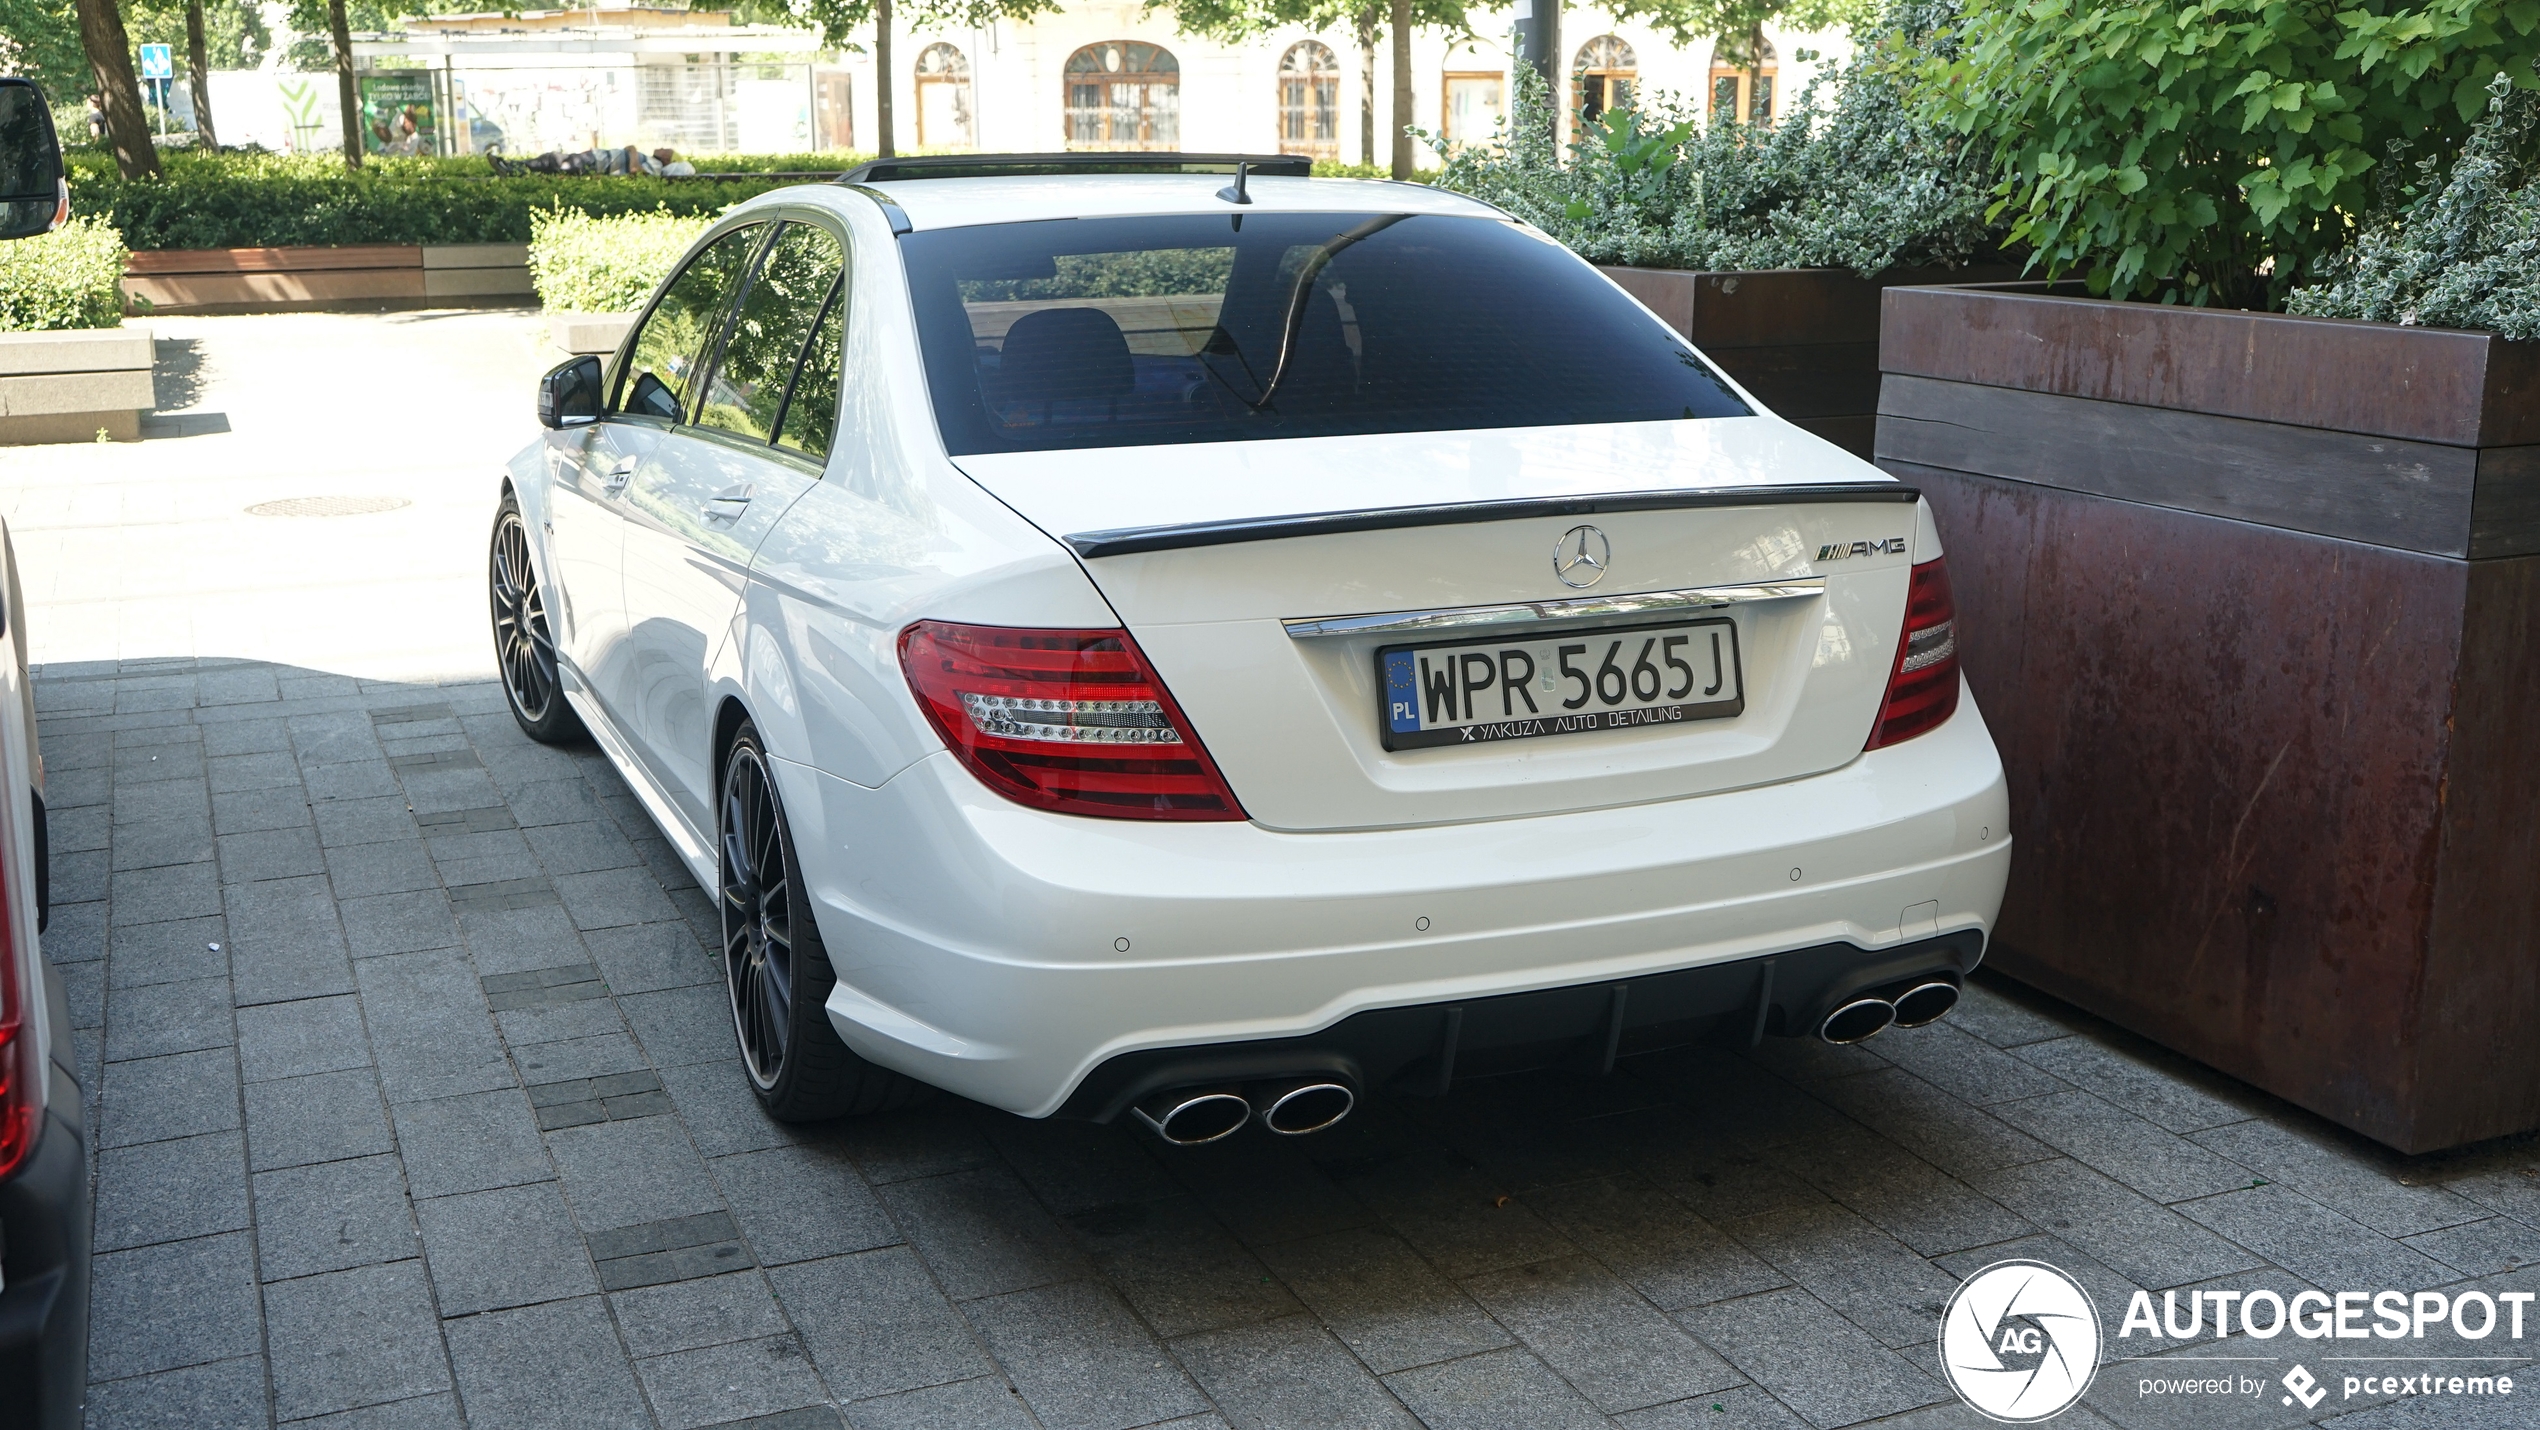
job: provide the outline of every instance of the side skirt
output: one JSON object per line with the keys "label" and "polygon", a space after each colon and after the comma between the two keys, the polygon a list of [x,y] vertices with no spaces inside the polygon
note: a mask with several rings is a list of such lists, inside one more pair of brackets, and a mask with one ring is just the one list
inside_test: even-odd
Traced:
{"label": "side skirt", "polygon": [[608,759],[637,797],[702,888],[711,897],[715,892],[718,864],[710,839],[692,828],[608,720],[599,702],[585,691],[578,672],[561,659],[558,664],[563,694]]}

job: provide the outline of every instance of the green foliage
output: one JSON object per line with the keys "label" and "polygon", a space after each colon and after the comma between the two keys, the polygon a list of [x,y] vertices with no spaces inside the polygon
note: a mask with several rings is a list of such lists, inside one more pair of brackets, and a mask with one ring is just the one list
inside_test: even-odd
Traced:
{"label": "green foliage", "polygon": [[54,233],[35,238],[0,244],[0,332],[106,328],[121,325],[123,304],[121,280],[127,254],[122,238],[112,227],[94,218],[75,217]]}
{"label": "green foliage", "polygon": [[1809,84],[1778,123],[1767,128],[1717,114],[1706,128],[1683,104],[1655,94],[1638,111],[1617,109],[1589,125],[1564,164],[1552,138],[1555,116],[1540,78],[1520,66],[1511,111],[1496,144],[1452,151],[1438,183],[1487,200],[1536,225],[1593,261],[1707,269],[1834,266],[1869,275],[1897,266],[1959,265],[1990,248],[1984,177],[1952,132],[1916,118],[1909,108],[1906,69],[1916,55],[1947,51],[1953,7],[1944,0],[1897,0],[1875,25],[1857,35],[1858,53],[1832,84]]}
{"label": "green foliage", "polygon": [[[247,0],[203,0],[208,62],[212,70],[256,69],[274,40],[257,6]],[[119,0],[131,43],[165,43],[172,44],[176,71],[181,82],[189,75],[185,0]]]}
{"label": "green foliage", "polygon": [[1970,137],[1989,158],[2012,239],[2034,245],[2035,263],[2051,275],[2077,271],[2110,296],[2270,307],[2351,240],[2352,217],[2372,207],[2371,169],[2394,142],[2445,153],[2458,148],[2499,73],[2528,88],[2540,46],[2540,0],[1967,0],[1959,56],[1927,63],[1923,112]]}
{"label": "green foliage", "polygon": [[[81,108],[79,101],[93,82],[81,43],[72,0],[0,0],[0,73],[31,77],[43,85],[58,115],[66,106],[75,112]],[[65,142],[86,137],[84,122],[77,130],[64,132]]]}
{"label": "green foliage", "polygon": [[627,312],[639,309],[688,248],[713,223],[713,215],[676,214],[665,209],[600,216],[559,208],[531,213],[530,264],[535,288],[545,309],[568,312]]}
{"label": "green foliage", "polygon": [[[2516,340],[2540,341],[2540,142],[2540,94],[2517,92],[2502,74],[2489,86],[2490,105],[2445,177],[2437,155],[2408,166],[2385,164],[2385,207],[2367,222],[2357,242],[2325,264],[2326,282],[2290,294],[2287,311],[2322,316],[2488,330]],[[2412,168],[2415,182],[2389,181]]]}
{"label": "green foliage", "polygon": [[1708,36],[1727,40],[1741,58],[1766,24],[1810,32],[1868,26],[1878,10],[1877,0],[1614,0],[1609,12],[1618,20],[1643,22],[1667,33],[1680,46]]}
{"label": "green foliage", "polygon": [[[1023,23],[1042,13],[1053,13],[1061,8],[1062,0],[904,0],[892,7],[892,18],[901,27],[943,30],[984,29],[997,20]],[[792,21],[820,28],[826,45],[837,48],[862,48],[852,42],[854,33],[872,26],[877,18],[875,0],[782,0],[783,10]]]}
{"label": "green foliage", "polygon": [[[71,155],[72,211],[106,218],[141,250],[309,245],[529,242],[533,213],[558,207],[595,216],[666,211],[684,217],[718,214],[735,202],[802,180],[778,178],[725,180],[541,175],[495,178],[483,159],[372,159],[361,174],[348,174],[333,155],[193,154],[170,152],[164,179],[122,180],[102,154]],[[707,156],[698,161],[702,172],[735,172],[792,169],[836,174],[856,159],[848,154],[733,157]]]}
{"label": "green foliage", "polygon": [[[1388,179],[1392,176],[1389,166],[1380,164],[1364,164],[1319,160],[1312,164],[1311,175],[1318,178]],[[1425,184],[1437,182],[1440,171],[1435,169],[1417,170],[1408,181]]]}

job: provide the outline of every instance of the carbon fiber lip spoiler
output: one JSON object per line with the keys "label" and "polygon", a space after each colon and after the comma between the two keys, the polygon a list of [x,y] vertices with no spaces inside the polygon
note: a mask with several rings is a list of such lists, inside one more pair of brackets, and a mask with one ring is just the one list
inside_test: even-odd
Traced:
{"label": "carbon fiber lip spoiler", "polygon": [[1920,499],[1919,489],[1889,481],[1787,486],[1751,486],[1601,494],[1367,509],[1213,522],[1112,529],[1071,534],[1061,539],[1083,560],[1167,550],[1359,532],[1551,517],[1589,516],[1636,511],[1827,503],[1913,503]]}

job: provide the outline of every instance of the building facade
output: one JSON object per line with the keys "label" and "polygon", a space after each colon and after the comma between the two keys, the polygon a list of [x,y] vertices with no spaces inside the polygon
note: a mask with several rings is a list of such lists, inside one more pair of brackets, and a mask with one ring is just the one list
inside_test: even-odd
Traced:
{"label": "building facade", "polygon": [[[1473,11],[1476,38],[1421,32],[1413,44],[1413,106],[1409,115],[1393,115],[1390,44],[1380,37],[1371,63],[1348,30],[1285,29],[1236,46],[1175,33],[1170,9],[1147,10],[1134,0],[1091,0],[1027,22],[953,31],[916,30],[894,37],[894,138],[901,151],[948,149],[1031,152],[1065,149],[1176,149],[1205,152],[1289,152],[1342,162],[1388,162],[1395,123],[1411,124],[1451,144],[1488,138],[1505,110],[1509,85],[1511,10]],[[1645,25],[1621,23],[1594,8],[1567,8],[1563,16],[1563,81],[1576,111],[1589,117],[1651,91],[1680,97],[1704,112],[1725,104],[1753,118],[1777,117],[1809,78],[1849,53],[1845,36],[1767,30],[1768,50],[1759,76],[1727,61],[1709,39],[1682,47]],[[840,56],[835,68],[849,92],[853,148],[874,149],[879,135],[873,55]]]}

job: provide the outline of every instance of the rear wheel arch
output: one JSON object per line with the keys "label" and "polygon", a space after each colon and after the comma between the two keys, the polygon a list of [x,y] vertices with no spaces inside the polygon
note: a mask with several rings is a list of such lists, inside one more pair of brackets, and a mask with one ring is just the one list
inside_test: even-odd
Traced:
{"label": "rear wheel arch", "polygon": [[725,695],[717,710],[713,726],[711,757],[712,789],[720,791],[728,761],[739,732],[744,725],[753,723],[748,708],[738,695]]}

